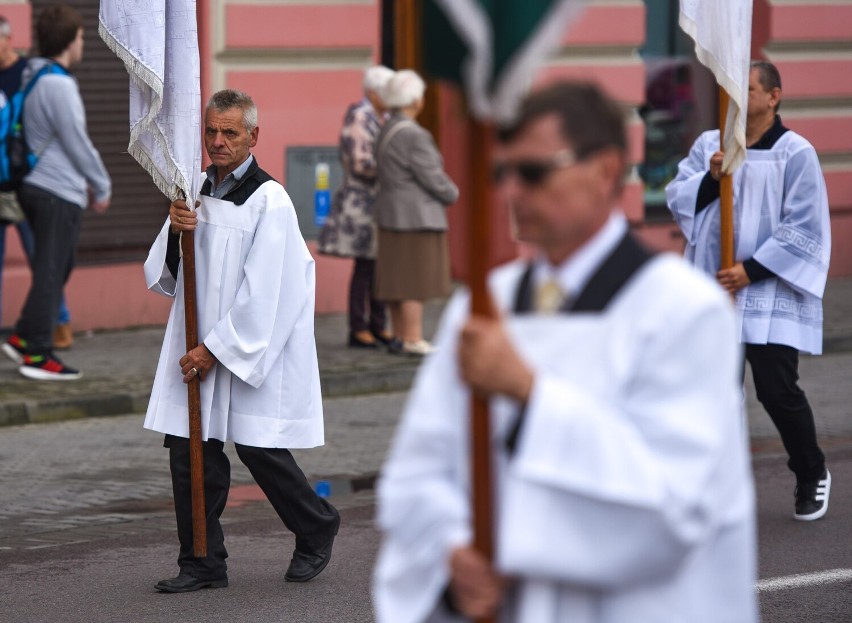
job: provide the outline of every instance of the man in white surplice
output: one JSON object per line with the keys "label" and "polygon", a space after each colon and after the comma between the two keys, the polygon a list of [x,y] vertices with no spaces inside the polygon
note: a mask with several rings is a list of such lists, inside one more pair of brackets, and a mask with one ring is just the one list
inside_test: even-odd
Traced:
{"label": "man in white surplice", "polygon": [[[340,520],[335,507],[316,495],[288,449],[317,447],[324,443],[323,418],[314,331],[315,264],[301,235],[292,203],[282,186],[259,167],[250,150],[258,142],[257,108],[249,96],[239,91],[227,90],[214,94],[205,111],[204,142],[212,164],[208,167],[196,211],[190,211],[183,200],[172,202],[170,215],[144,264],[148,288],[174,298],[144,426],[167,435],[180,545],[178,576],[158,582],[156,589],[172,593],[227,586],[226,550],[219,518],[226,506],[231,469],[222,442],[234,441],[239,458],[249,469],[287,528],[296,534],[296,547],[284,578],[295,583],[310,580],[326,567]],[[193,557],[186,383],[200,375],[208,554],[205,558]],[[195,244],[199,346],[186,353],[182,265],[178,252],[180,232],[195,231]]]}
{"label": "man in white surplice", "polygon": [[[532,623],[750,623],[756,620],[754,498],[747,449],[739,414],[738,349],[733,312],[723,290],[674,255],[651,255],[628,231],[627,221],[617,207],[626,161],[626,141],[621,109],[592,85],[561,83],[529,96],[514,124],[501,133],[502,145],[494,172],[501,198],[511,207],[518,237],[538,248],[534,262],[515,261],[491,273],[489,286],[500,320],[469,316],[468,293],[459,293],[450,301],[439,331],[437,352],[424,360],[380,481],[378,518],[384,537],[375,574],[375,604],[379,623],[418,623],[484,617],[497,610],[499,620]],[[493,435],[491,446],[495,476],[495,560],[491,565],[472,547],[470,494],[468,410],[471,390],[489,396]],[[563,293],[557,311],[533,310],[537,290],[553,280]]]}
{"label": "man in white surplice", "polygon": [[831,479],[818,443],[813,414],[805,393],[798,385],[798,352],[822,353],[822,299],[828,274],[831,240],[827,191],[816,152],[807,140],[783,126],[777,112],[781,102],[781,79],[777,68],[767,61],[754,61],[750,73],[746,134],[747,158],[733,176],[735,266],[720,271],[720,177],[723,154],[719,146],[719,131],[704,132],[695,142],[687,158],[679,164],[678,175],[667,187],[668,205],[687,240],[686,255],[695,265],[715,277],[735,298],[739,339],[745,346],[745,357],[751,367],[757,396],[777,428],[789,456],[788,466],[796,477],[794,519],[808,521],[821,518],[827,512]]}

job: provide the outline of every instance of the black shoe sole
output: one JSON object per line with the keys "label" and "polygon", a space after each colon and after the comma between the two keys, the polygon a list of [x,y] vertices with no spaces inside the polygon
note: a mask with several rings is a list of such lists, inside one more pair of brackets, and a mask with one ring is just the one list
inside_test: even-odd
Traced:
{"label": "black shoe sole", "polygon": [[354,337],[350,337],[348,343],[348,347],[353,348],[375,350],[379,348],[379,344],[376,342],[364,342]]}
{"label": "black shoe sole", "polygon": [[222,580],[208,581],[201,582],[187,587],[172,587],[159,583],[155,585],[155,589],[161,592],[170,593],[181,593],[192,592],[206,588],[223,588],[228,586],[228,582],[227,578]]}

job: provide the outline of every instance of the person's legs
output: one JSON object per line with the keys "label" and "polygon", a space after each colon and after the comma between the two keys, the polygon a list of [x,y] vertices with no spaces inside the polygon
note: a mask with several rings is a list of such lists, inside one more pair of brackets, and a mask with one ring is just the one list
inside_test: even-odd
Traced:
{"label": "person's legs", "polygon": [[356,258],[353,264],[353,269],[350,284],[348,307],[349,315],[349,346],[375,348],[376,342],[367,321],[368,312],[366,303],[371,296],[372,280],[372,261]]}
{"label": "person's legs", "polygon": [[67,306],[66,299],[63,292],[60,301],[60,305],[59,312],[57,318],[57,323],[60,325],[70,325],[70,311]]}
{"label": "person's legs", "polygon": [[29,264],[30,268],[32,268],[34,258],[35,242],[33,231],[28,221],[26,220],[16,224],[16,227],[22,248]]}
{"label": "person's legs", "polygon": [[32,228],[35,244],[32,267],[33,271],[32,283],[20,318],[16,326],[16,333],[27,342],[27,351],[34,353],[49,353],[52,349],[53,330],[58,314],[63,287],[72,270],[82,215],[82,210],[77,206],[45,191],[25,185],[21,192],[21,202]]}
{"label": "person's legs", "polygon": [[400,311],[402,323],[402,328],[401,332],[396,332],[396,336],[404,342],[418,342],[423,339],[422,330],[423,304],[421,301],[413,300],[405,300],[400,303]]}
{"label": "person's legs", "polygon": [[366,319],[367,314],[366,303],[369,296],[369,289],[371,285],[371,269],[365,264],[370,261],[356,258],[353,263],[353,269],[350,282],[349,297],[349,326],[350,334],[365,332],[369,329]]}
{"label": "person's legs", "polygon": [[374,296],[375,271],[375,260],[361,260],[365,265],[364,271],[367,273],[366,278],[368,282],[369,312],[369,329],[376,338],[386,342],[390,337],[387,331],[387,320],[386,307],[385,303]]}
{"label": "person's legs", "polygon": [[306,582],[317,576],[327,565],[331,557],[333,543],[340,524],[340,514],[330,503],[315,493],[289,451],[282,448],[262,448],[236,444],[238,456],[247,467],[285,525],[296,536],[296,545],[284,579],[291,582]]}
{"label": "person's legs", "polygon": [[167,435],[164,445],[169,448],[169,459],[180,549],[177,561],[181,572],[202,580],[218,580],[227,577],[226,551],[220,518],[226,504],[230,485],[230,463],[223,449],[224,443],[213,439],[203,443],[204,463],[204,488],[206,512],[207,556],[203,558],[195,558],[193,549],[192,506],[189,439]]}
{"label": "person's legs", "polygon": [[818,444],[813,414],[805,394],[798,385],[798,351],[792,347],[774,344],[762,345],[747,344],[745,348],[746,358],[751,366],[757,397],[768,413],[779,433],[789,457],[788,466],[794,473],[799,483],[810,482],[820,479],[825,471],[824,456]]}
{"label": "person's legs", "polygon": [[300,549],[311,549],[319,542],[323,541],[331,531],[335,531],[340,516],[332,505],[316,494],[290,452],[282,448],[264,448],[235,444],[238,456],[248,469],[268,499],[286,527],[296,536],[296,546]]}
{"label": "person's legs", "polygon": [[[63,328],[63,337],[60,344],[56,343],[56,335],[54,335],[54,347],[59,348],[65,348],[69,347],[73,341],[70,328],[70,311],[67,306],[64,291],[61,297],[59,310],[57,318],[57,331]],[[35,250],[35,242],[33,232],[29,223],[26,220],[16,224],[21,245],[25,253],[29,265],[32,271],[34,262]]]}
{"label": "person's legs", "polygon": [[403,329],[402,302],[400,301],[388,301],[386,304],[390,315],[391,323],[391,330],[395,339],[400,340]]}

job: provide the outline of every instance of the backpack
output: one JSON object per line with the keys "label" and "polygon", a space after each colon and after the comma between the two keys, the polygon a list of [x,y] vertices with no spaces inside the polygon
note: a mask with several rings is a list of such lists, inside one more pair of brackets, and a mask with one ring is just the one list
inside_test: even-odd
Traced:
{"label": "backpack", "polygon": [[0,191],[13,191],[19,188],[25,176],[34,168],[39,157],[49,143],[50,139],[34,154],[28,147],[23,126],[23,110],[25,99],[39,78],[49,73],[67,75],[67,71],[61,66],[55,63],[49,63],[40,69],[29,81],[26,85],[9,98],[0,92]]}

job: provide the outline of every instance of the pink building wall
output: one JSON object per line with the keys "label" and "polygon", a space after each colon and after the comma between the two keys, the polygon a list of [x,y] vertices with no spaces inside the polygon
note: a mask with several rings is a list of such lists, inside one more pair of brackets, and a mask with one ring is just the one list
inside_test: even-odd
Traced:
{"label": "pink building wall", "polygon": [[852,1],[792,2],[773,0],[757,0],[754,11],[764,24],[760,39],[754,42],[760,47],[759,53],[777,65],[782,76],[783,92],[781,115],[786,125],[806,137],[817,149],[826,179],[830,204],[833,241],[830,276],[847,276],[852,274],[852,193],[852,59],[846,49],[852,37]]}
{"label": "pink building wall", "polygon": [[[263,0],[199,0],[201,21],[202,95],[227,87],[241,88],[253,95],[259,107],[261,133],[255,153],[263,167],[283,183],[286,179],[285,148],[299,146],[335,145],[344,108],[359,97],[362,70],[379,59],[379,9],[377,1]],[[810,139],[819,151],[829,188],[834,238],[831,275],[852,275],[852,246],[842,242],[852,239],[852,63],[843,47],[852,37],[852,0],[832,0],[825,3],[755,0],[755,50],[779,65],[784,82],[784,122]],[[592,79],[633,110],[644,100],[645,68],[635,51],[645,39],[645,6],[643,0],[595,1],[567,32],[561,49],[535,79],[539,83],[563,77]],[[163,323],[170,301],[143,290],[140,263],[132,263],[77,267],[66,289],[76,329],[112,328]],[[457,92],[441,88],[441,144],[448,170],[463,190],[459,202],[450,208],[452,269],[456,277],[464,277],[465,206],[467,202],[462,104]],[[317,312],[344,311],[351,262],[314,255],[317,261]],[[673,225],[645,223],[641,183],[635,176],[630,179],[621,204],[641,235],[655,247],[678,250],[683,243]],[[29,276],[14,234],[9,233],[3,283],[2,326],[15,321],[28,287]],[[23,50],[30,48],[30,5],[25,2],[0,2],[0,10],[13,24],[16,45]],[[510,238],[504,210],[495,205],[495,241],[492,261],[512,257],[518,250]],[[629,115],[632,162],[642,162],[645,128],[636,113]]]}

